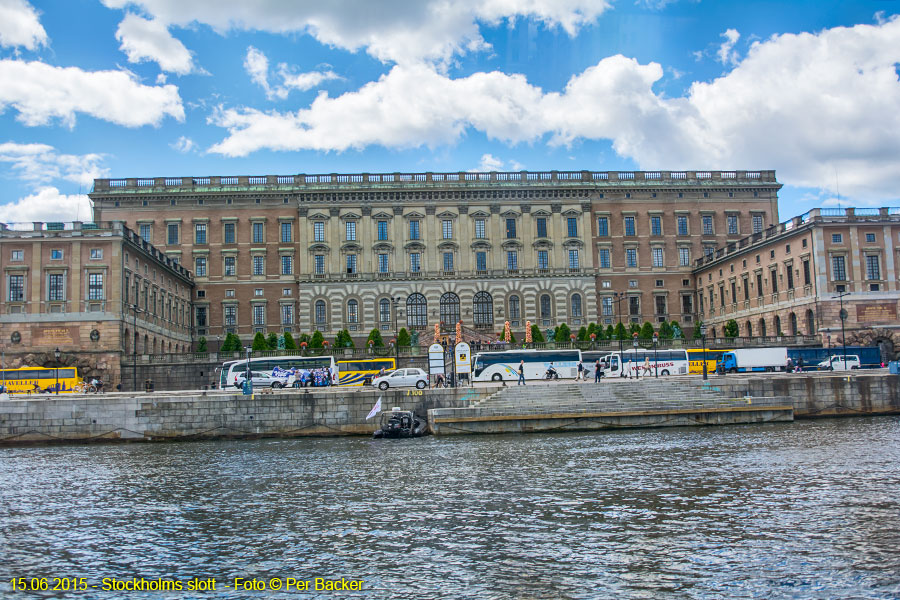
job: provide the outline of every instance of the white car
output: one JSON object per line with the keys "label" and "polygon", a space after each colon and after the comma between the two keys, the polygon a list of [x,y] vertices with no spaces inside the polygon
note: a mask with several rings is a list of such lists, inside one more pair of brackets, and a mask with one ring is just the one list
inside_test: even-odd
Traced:
{"label": "white car", "polygon": [[372,381],[372,385],[382,390],[386,390],[390,387],[415,387],[419,389],[424,389],[428,387],[428,375],[424,370],[416,368],[407,368],[403,369],[399,369],[381,376],[375,377]]}
{"label": "white car", "polygon": [[846,355],[846,365],[845,363],[843,355],[834,355],[829,359],[818,364],[818,368],[826,370],[853,370],[861,368],[861,362],[858,355]]}
{"label": "white car", "polygon": [[[268,387],[277,388],[285,387],[285,380],[276,378],[269,374],[263,372],[251,371],[251,383],[254,388]],[[246,376],[246,372],[241,372],[235,375],[234,387],[238,389],[242,389]]]}

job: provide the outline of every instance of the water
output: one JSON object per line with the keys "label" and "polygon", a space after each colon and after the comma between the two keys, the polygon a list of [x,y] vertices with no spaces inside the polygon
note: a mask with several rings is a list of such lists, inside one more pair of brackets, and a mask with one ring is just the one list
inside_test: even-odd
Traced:
{"label": "water", "polygon": [[[95,598],[652,598],[899,598],[900,587],[900,418],[884,417],[714,428],[659,429],[577,434],[468,437],[376,441],[354,438],[20,448],[0,449],[0,596]],[[129,592],[9,593],[11,577],[83,577],[96,586],[104,577],[166,579],[217,578],[216,592]],[[222,586],[235,577],[364,580],[363,592],[233,591]]]}

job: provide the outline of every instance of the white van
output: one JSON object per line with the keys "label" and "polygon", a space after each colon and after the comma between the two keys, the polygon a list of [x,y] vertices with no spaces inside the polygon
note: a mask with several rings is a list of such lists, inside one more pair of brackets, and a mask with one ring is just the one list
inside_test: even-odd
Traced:
{"label": "white van", "polygon": [[860,369],[861,362],[859,355],[846,355],[846,362],[844,355],[832,355],[829,359],[818,364],[819,369],[830,370],[843,370]]}

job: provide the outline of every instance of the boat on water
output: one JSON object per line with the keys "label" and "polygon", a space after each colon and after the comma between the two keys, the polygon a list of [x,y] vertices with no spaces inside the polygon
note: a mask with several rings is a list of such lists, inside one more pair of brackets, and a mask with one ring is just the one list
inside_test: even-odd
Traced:
{"label": "boat on water", "polygon": [[373,438],[377,439],[386,438],[407,438],[420,437],[426,434],[427,424],[424,420],[419,418],[411,411],[403,411],[396,408],[392,410],[383,412],[381,415],[380,428],[373,433]]}

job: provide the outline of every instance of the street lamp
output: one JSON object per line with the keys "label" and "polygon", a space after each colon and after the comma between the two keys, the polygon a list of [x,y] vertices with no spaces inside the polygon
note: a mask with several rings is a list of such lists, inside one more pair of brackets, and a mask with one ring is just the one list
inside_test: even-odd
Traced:
{"label": "street lamp", "polygon": [[632,338],[633,336],[633,345],[635,352],[633,357],[633,361],[635,366],[634,371],[635,379],[639,378],[639,374],[637,362],[637,349],[639,344],[638,339],[638,333],[634,332]]}
{"label": "street lamp", "polygon": [[391,298],[393,310],[394,330],[395,334],[399,333],[398,332],[398,308],[401,298],[397,297]]}
{"label": "street lamp", "polygon": [[133,333],[134,337],[133,342],[133,391],[137,391],[137,381],[136,377],[137,363],[137,343],[139,338],[137,332],[137,317],[139,310],[138,304],[134,303],[133,308],[134,317],[133,322]]}
{"label": "street lamp", "polygon": [[705,324],[700,324],[700,330],[703,347],[703,365],[702,369],[703,376],[703,380],[707,380],[708,378],[707,358],[706,349],[706,338],[707,328]]}
{"label": "street lamp", "polygon": [[[617,318],[619,323],[622,324],[621,315],[620,304],[625,295],[618,292],[614,292],[614,298],[616,302],[617,306]],[[619,343],[620,341],[620,361],[624,361],[624,351],[623,340],[620,336]],[[622,366],[623,372],[622,376],[624,377],[624,362],[622,362]]]}
{"label": "street lamp", "polygon": [[658,332],[654,332],[653,337],[654,356],[655,374],[655,378],[658,378],[659,374],[658,363],[658,354],[657,350],[658,346]]}
{"label": "street lamp", "polygon": [[245,347],[246,353],[246,365],[245,384],[249,384],[251,393],[252,393],[253,386],[250,367],[250,359],[252,347],[250,346]]}
{"label": "street lamp", "polygon": [[60,351],[57,346],[54,353],[56,364],[56,396],[59,392],[59,369]]}
{"label": "street lamp", "polygon": [[839,298],[840,306],[839,316],[841,321],[841,324],[843,354],[844,370],[847,370],[847,356],[845,333],[845,321],[848,315],[843,307],[842,300],[844,296],[850,295],[850,292],[842,292],[831,299]]}

